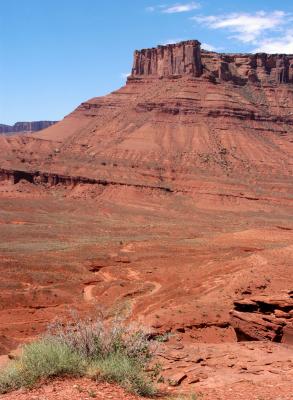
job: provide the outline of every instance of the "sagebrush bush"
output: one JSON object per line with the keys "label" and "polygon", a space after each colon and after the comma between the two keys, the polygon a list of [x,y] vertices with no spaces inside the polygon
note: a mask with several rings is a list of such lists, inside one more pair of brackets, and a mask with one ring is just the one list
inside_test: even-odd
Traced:
{"label": "sagebrush bush", "polygon": [[111,354],[106,358],[94,361],[89,368],[89,375],[98,380],[104,380],[111,383],[116,382],[130,392],[144,396],[151,396],[155,394],[155,390],[151,378],[147,376],[141,364],[137,360],[133,360],[123,353],[117,352]]}
{"label": "sagebrush bush", "polygon": [[15,362],[11,362],[0,374],[0,392],[1,394],[6,393],[10,391],[15,390],[21,387],[22,386],[24,386],[23,382],[21,378],[21,374],[19,370],[19,364]]}
{"label": "sagebrush bush", "polygon": [[63,375],[80,375],[84,373],[85,369],[85,363],[81,356],[64,344],[59,342],[54,338],[44,338],[25,346],[23,352],[20,362],[21,362],[21,367],[27,380],[27,384],[34,384],[38,379]]}
{"label": "sagebrush bush", "polygon": [[39,340],[24,346],[22,354],[19,360],[13,361],[0,373],[0,393],[5,393],[23,386],[29,387],[35,384],[38,380],[56,376],[69,375],[89,375],[94,378],[106,380],[112,382],[116,382],[131,392],[142,395],[151,395],[155,392],[151,378],[146,374],[146,368],[153,356],[155,350],[152,343],[148,341],[146,332],[132,325],[127,327],[122,319],[116,318],[110,323],[106,323],[102,318],[90,319],[81,319],[76,314],[70,322],[57,321],[50,325],[46,333]]}
{"label": "sagebrush bush", "polygon": [[22,387],[22,386],[27,387],[33,386],[39,379],[65,375],[83,375],[86,369],[86,366],[83,359],[78,354],[74,352],[67,346],[51,338],[44,338],[24,346],[22,355],[20,360],[12,361],[4,371],[0,375],[0,393],[2,393]]}
{"label": "sagebrush bush", "polygon": [[71,322],[64,323],[60,319],[49,325],[46,336],[55,339],[71,348],[82,356],[90,359],[105,358],[109,355],[118,352],[125,354],[132,359],[140,359],[142,363],[147,363],[150,358],[152,358],[155,348],[147,339],[147,332],[138,327],[134,324],[130,324],[126,325],[123,318],[115,317],[111,323],[107,323],[101,318],[94,319],[89,318],[85,319],[80,319],[77,314],[73,313]]}

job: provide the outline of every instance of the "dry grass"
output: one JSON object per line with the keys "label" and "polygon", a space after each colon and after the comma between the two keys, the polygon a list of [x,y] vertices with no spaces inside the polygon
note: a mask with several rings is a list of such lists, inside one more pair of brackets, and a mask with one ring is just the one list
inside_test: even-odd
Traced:
{"label": "dry grass", "polygon": [[144,396],[154,395],[155,391],[151,376],[147,374],[146,370],[154,354],[154,349],[145,332],[133,326],[125,326],[123,319],[115,318],[111,323],[107,323],[100,317],[93,319],[88,318],[83,320],[74,314],[72,320],[68,322],[57,321],[49,326],[45,335],[35,342],[24,346],[21,358],[10,363],[0,374],[0,393],[5,393],[23,387],[31,387],[41,379],[66,375],[77,376],[89,376],[93,379],[115,382],[119,384],[130,392]]}

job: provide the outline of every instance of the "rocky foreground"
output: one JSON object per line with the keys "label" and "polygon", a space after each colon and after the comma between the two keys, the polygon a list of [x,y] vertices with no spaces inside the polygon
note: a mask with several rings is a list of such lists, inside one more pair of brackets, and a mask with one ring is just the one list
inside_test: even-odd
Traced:
{"label": "rocky foreground", "polygon": [[[117,309],[122,303],[128,311],[128,318],[147,326],[153,336],[163,338],[162,352],[157,356],[162,365],[162,390],[203,393],[206,398],[289,399],[292,393],[293,339],[292,329],[293,309],[293,221],[292,217],[293,183],[293,55],[224,54],[202,51],[198,41],[187,42],[135,52],[132,73],[124,87],[102,98],[94,98],[82,104],[62,121],[39,133],[24,136],[0,137],[0,285],[0,349],[3,361],[21,343],[36,337],[56,315],[66,315],[69,308],[76,308],[85,313]],[[68,387],[69,383],[59,382],[61,394]],[[47,396],[42,392],[36,392],[38,396]]]}
{"label": "rocky foreground", "polygon": [[[235,384],[223,385],[213,388],[205,388],[189,389],[189,395],[185,395],[183,391],[176,393],[174,389],[162,391],[156,398],[163,400],[182,400],[186,399],[221,400],[234,400],[235,398],[246,400],[257,400],[261,399],[272,400],[292,400],[292,385],[290,381],[290,375],[285,378],[263,380],[256,384],[246,379],[242,379]],[[119,387],[108,384],[96,383],[88,379],[58,379],[32,390],[20,390],[0,397],[6,400],[88,400],[94,398],[101,400],[119,399],[124,400],[137,400],[143,398],[127,393]]]}

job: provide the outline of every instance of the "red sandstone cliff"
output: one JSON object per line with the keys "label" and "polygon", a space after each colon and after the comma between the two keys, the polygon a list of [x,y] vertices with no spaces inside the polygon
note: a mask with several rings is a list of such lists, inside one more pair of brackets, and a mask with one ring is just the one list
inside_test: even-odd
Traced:
{"label": "red sandstone cliff", "polygon": [[293,55],[269,55],[264,53],[252,54],[222,54],[200,50],[200,43],[195,40],[191,40],[154,48],[135,51],[133,67],[131,77],[144,77],[149,76],[160,77],[183,76],[185,75],[197,77],[203,76],[215,81],[221,82],[226,81],[233,81],[239,85],[244,85],[249,82],[257,84],[272,84],[293,83]]}
{"label": "red sandstone cliff", "polygon": [[200,43],[196,39],[175,44],[171,44],[164,46],[158,46],[157,48],[145,49],[139,51],[135,51],[134,55],[134,59],[132,72],[132,76],[146,76],[150,75],[162,77],[166,76],[167,77],[175,75],[181,75],[200,76],[202,73],[202,68],[200,47]]}
{"label": "red sandstone cliff", "polygon": [[261,180],[266,180],[270,170],[270,179],[288,180],[291,175],[293,108],[293,56],[288,55],[246,54],[220,54],[200,50],[200,44],[197,40],[134,52],[134,68],[125,86],[107,96],[86,101],[62,121],[32,137],[24,139],[19,137],[1,140],[0,147],[7,150],[0,155],[0,167],[5,169],[30,170],[85,177],[139,185],[163,185],[168,188],[187,190],[198,177],[209,172],[214,176],[227,176],[257,177]]}

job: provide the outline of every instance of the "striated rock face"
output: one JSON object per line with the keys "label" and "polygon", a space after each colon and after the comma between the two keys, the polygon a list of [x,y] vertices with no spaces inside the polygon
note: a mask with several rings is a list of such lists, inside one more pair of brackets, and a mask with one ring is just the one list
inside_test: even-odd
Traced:
{"label": "striated rock face", "polygon": [[253,54],[222,54],[204,51],[202,51],[201,56],[205,75],[211,79],[222,81],[232,81],[237,84],[244,85],[248,83],[259,84],[284,84],[293,82],[293,55],[276,54],[272,55],[263,53]]}
{"label": "striated rock face", "polygon": [[58,122],[56,121],[34,121],[32,122],[18,122],[11,126],[10,125],[0,124],[0,134],[3,133],[11,133],[30,132],[35,132],[47,128],[52,125]]}
{"label": "striated rock face", "polygon": [[132,72],[132,77],[153,75],[161,77],[168,76],[181,75],[200,76],[202,72],[201,56],[200,49],[200,43],[196,40],[192,40],[188,41],[184,41],[176,44],[171,44],[164,46],[158,46],[157,48],[145,49],[139,51],[135,51],[134,56],[134,60]]}
{"label": "striated rock face", "polygon": [[12,183],[12,184],[16,184],[23,180],[24,181],[38,185],[44,185],[47,187],[53,187],[51,186],[61,185],[74,187],[79,184],[98,185],[109,186],[107,185],[120,186],[131,186],[139,188],[148,189],[152,189],[159,190],[165,192],[171,192],[171,189],[162,185],[141,185],[139,184],[129,185],[126,183],[108,180],[91,179],[86,177],[67,175],[63,175],[51,173],[36,171],[7,170],[0,168],[0,182],[4,181],[8,181]]}
{"label": "striated rock face", "polygon": [[[134,68],[125,86],[107,96],[94,98],[84,102],[63,120],[41,132],[24,137],[16,136],[9,138],[1,136],[0,148],[6,149],[0,153],[0,168],[19,171],[28,170],[74,177],[78,176],[120,183],[152,187],[163,186],[172,190],[193,191],[198,178],[208,173],[213,182],[216,176],[231,180],[234,198],[259,199],[259,192],[250,186],[251,178],[259,180],[257,187],[264,182],[275,180],[284,186],[283,192],[288,192],[292,170],[293,85],[292,78],[293,56],[260,54],[222,54],[200,50],[200,43],[195,40],[182,42],[134,52]],[[246,190],[239,192],[239,175]],[[265,183],[265,191],[270,197],[271,193]]]}
{"label": "striated rock face", "polygon": [[222,54],[200,50],[200,42],[193,40],[173,44],[135,51],[132,73],[129,79],[148,76],[157,77],[188,76],[199,77],[203,76],[213,81],[218,82],[232,81],[237,84],[244,85],[248,83],[259,84],[268,84],[272,83],[277,84],[293,83],[293,55],[276,54],[272,55],[263,53],[253,54]]}

